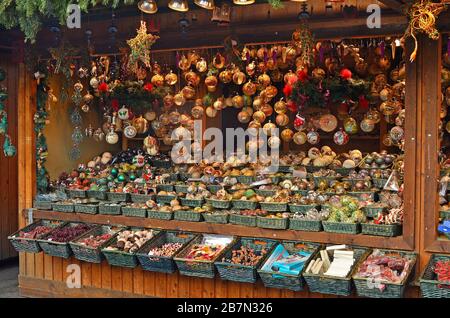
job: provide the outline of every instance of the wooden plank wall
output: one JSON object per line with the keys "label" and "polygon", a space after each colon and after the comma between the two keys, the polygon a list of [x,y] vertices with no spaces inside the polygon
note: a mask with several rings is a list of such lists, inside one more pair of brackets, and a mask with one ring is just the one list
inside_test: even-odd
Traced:
{"label": "wooden plank wall", "polygon": [[[10,158],[4,156],[2,151],[0,154],[0,261],[18,256],[6,237],[17,230],[18,222],[17,212],[18,208],[18,204],[17,200],[18,194],[17,156]],[[8,98],[5,104],[8,115],[9,127],[8,132],[14,145],[17,145],[17,120],[18,78],[19,76],[17,64],[8,63],[10,57],[6,55],[0,55],[0,68],[4,69],[7,73],[7,77],[5,81],[0,84],[6,86],[8,93]],[[3,146],[4,138],[0,136],[0,142]]]}

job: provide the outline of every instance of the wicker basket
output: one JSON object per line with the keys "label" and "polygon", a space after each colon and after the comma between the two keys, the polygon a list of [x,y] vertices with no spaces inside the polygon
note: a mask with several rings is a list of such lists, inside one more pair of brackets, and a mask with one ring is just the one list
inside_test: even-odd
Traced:
{"label": "wicker basket", "polygon": [[322,222],[319,220],[310,220],[298,219],[290,218],[289,223],[289,229],[294,230],[303,231],[318,232],[323,231]]}
{"label": "wicker basket", "polygon": [[274,196],[276,194],[276,190],[264,189],[255,189],[255,193],[258,195],[266,197],[269,196]]}
{"label": "wicker basket", "polygon": [[269,229],[287,229],[289,220],[288,218],[274,218],[257,216],[257,227]]}
{"label": "wicker basket", "polygon": [[176,193],[188,193],[188,191],[189,185],[184,183],[182,184],[176,184],[174,185],[174,189]]}
{"label": "wicker basket", "polygon": [[220,200],[210,199],[206,199],[206,202],[212,206],[213,207],[217,209],[226,209],[230,208],[231,204],[231,201],[229,200]]}
{"label": "wicker basket", "polygon": [[368,205],[362,208],[367,217],[371,217],[374,218],[378,216],[379,214],[383,214],[386,210],[388,208],[384,207],[380,207]]}
{"label": "wicker basket", "polygon": [[325,232],[337,233],[350,234],[357,234],[361,232],[361,225],[358,223],[348,223],[336,222],[322,221],[322,224]]}
{"label": "wicker basket", "polygon": [[171,211],[164,211],[152,210],[148,210],[147,212],[147,216],[148,218],[166,220],[172,220],[173,218],[173,212]]}
{"label": "wicker basket", "polygon": [[144,218],[147,217],[147,209],[145,208],[139,208],[127,206],[123,206],[122,209],[122,213],[124,216],[135,217],[140,217]]}
{"label": "wicker basket", "polygon": [[19,236],[20,232],[28,232],[32,230],[38,226],[48,226],[54,228],[60,226],[64,223],[60,221],[39,220],[12,234],[8,238],[15,250],[18,252],[39,253],[42,250],[37,239],[41,238],[39,237],[35,239],[29,238],[20,238]]}
{"label": "wicker basket", "polygon": [[362,223],[361,226],[362,230],[362,234],[379,236],[392,237],[398,236],[402,234],[402,225],[398,224],[388,224],[390,225],[382,224],[366,223]]}
{"label": "wicker basket", "polygon": [[253,176],[246,176],[240,175],[235,177],[239,183],[246,184],[250,184],[252,183],[257,179]]}
{"label": "wicker basket", "polygon": [[[355,263],[349,273],[346,277],[339,277],[327,276],[319,274],[305,273],[303,275],[308,285],[310,292],[343,296],[348,296],[352,294],[352,276],[358,267],[358,263],[370,252],[366,249],[358,248],[354,248]],[[333,259],[330,257],[330,261]]]}
{"label": "wicker basket", "polygon": [[128,193],[111,192],[107,192],[107,197],[109,201],[116,202],[127,202],[129,199],[130,194]]}
{"label": "wicker basket", "polygon": [[[138,261],[136,253],[129,253],[124,251],[114,250],[110,250],[106,247],[116,244],[117,240],[117,235],[111,240],[110,240],[108,245],[103,247],[101,251],[105,257],[110,266],[114,266],[130,268],[134,268],[138,265]],[[161,231],[153,231],[154,237]],[[131,228],[131,230],[141,230],[143,229]]]}
{"label": "wicker basket", "polygon": [[52,209],[55,211],[59,212],[70,213],[74,212],[74,204],[72,203],[68,203],[56,202],[52,204]]}
{"label": "wicker basket", "polygon": [[[70,247],[69,242],[55,242],[45,239],[50,236],[52,232],[50,233],[38,240],[40,246],[44,253],[48,255],[68,259],[72,255],[72,251]],[[81,223],[64,223],[61,227],[71,226],[75,226]],[[72,241],[76,241],[80,237],[94,228],[96,227],[92,225],[92,228],[72,240]]]}
{"label": "wicker basket", "polygon": [[432,254],[430,259],[420,278],[420,287],[423,298],[450,298],[450,282],[440,282],[437,280],[437,276],[434,271],[435,264],[439,261],[450,261],[450,255],[436,254]]}
{"label": "wicker basket", "polygon": [[86,191],[82,190],[69,189],[65,189],[66,193],[69,198],[86,198]]}
{"label": "wicker basket", "polygon": [[106,200],[107,198],[107,193],[106,191],[92,190],[87,190],[86,193],[88,198],[92,198],[100,200]]}
{"label": "wicker basket", "polygon": [[43,201],[35,200],[33,203],[33,207],[40,210],[52,210],[52,206],[53,202],[51,201]]}
{"label": "wicker basket", "polygon": [[288,211],[288,205],[287,203],[271,202],[259,202],[261,209],[270,212],[284,212]]}
{"label": "wicker basket", "polygon": [[[185,233],[169,231],[163,231],[156,236],[145,244],[143,246],[136,254],[139,262],[144,270],[151,271],[166,273],[173,273],[177,270],[176,265],[173,259],[174,255],[179,251],[185,247],[196,235],[191,233]],[[151,249],[156,247],[160,247],[167,243],[179,243],[184,244],[171,256],[149,256],[148,254]]]}
{"label": "wicker basket", "polygon": [[[410,267],[403,281],[399,283],[385,282],[379,283],[371,279],[358,277],[356,273],[359,267],[358,265],[356,268],[354,276],[353,274],[353,279],[356,289],[358,296],[368,297],[375,298],[402,298],[404,294],[406,288],[409,281],[414,275],[414,267],[416,262],[417,254],[415,253],[403,251],[383,250],[379,250],[387,253],[397,253],[404,257],[408,257],[412,262]],[[361,261],[359,265],[370,255],[370,252],[367,256],[366,254]]]}
{"label": "wicker basket", "polygon": [[179,198],[180,201],[182,206],[195,207],[201,207],[204,203],[205,202],[204,199],[190,199],[182,198],[183,197]]}
{"label": "wicker basket", "polygon": [[223,255],[229,247],[233,245],[236,240],[234,236],[232,242],[226,247],[213,259],[209,261],[198,260],[198,261],[187,259],[186,258],[192,246],[201,242],[203,238],[203,235],[199,235],[192,239],[190,243],[185,246],[180,252],[175,255],[174,260],[179,270],[180,274],[188,276],[200,277],[205,278],[214,278],[216,273],[214,263],[217,259],[221,259]]}
{"label": "wicker basket", "polygon": [[376,178],[372,178],[372,181],[375,187],[379,189],[383,189],[386,184],[388,180],[389,179]]}
{"label": "wicker basket", "polygon": [[161,191],[171,192],[174,191],[174,187],[173,184],[159,184],[155,186],[157,187],[156,188],[158,192]]}
{"label": "wicker basket", "polygon": [[123,205],[121,204],[114,205],[104,204],[100,204],[98,208],[99,212],[99,214],[106,215],[121,215],[122,211],[121,209]]}
{"label": "wicker basket", "polygon": [[305,285],[305,281],[302,275],[304,271],[314,255],[316,254],[319,247],[319,245],[314,243],[291,241],[283,241],[282,243],[287,250],[291,253],[295,253],[304,250],[311,252],[311,256],[309,258],[305,263],[303,268],[298,275],[293,275],[280,273],[273,271],[268,271],[262,270],[262,267],[265,262],[261,264],[260,269],[259,267],[258,272],[265,286],[269,288],[288,289],[294,291],[299,291],[303,290]]}
{"label": "wicker basket", "polygon": [[305,205],[293,204],[289,204],[289,208],[290,212],[296,213],[296,212],[304,214],[308,213],[306,212],[312,209],[318,209],[321,207],[318,205],[313,204],[311,205]]}
{"label": "wicker basket", "polygon": [[198,222],[203,221],[203,213],[197,212],[195,212],[191,210],[180,210],[174,212],[174,219],[177,220],[181,221]]}
{"label": "wicker basket", "polygon": [[258,204],[257,202],[248,200],[232,200],[232,205],[234,209],[248,210],[252,210],[257,208]]}
{"label": "wicker basket", "polygon": [[74,207],[74,211],[77,213],[93,214],[97,214],[98,212],[98,204],[75,204]]}
{"label": "wicker basket", "polygon": [[156,198],[156,202],[160,204],[169,204],[172,200],[178,198],[174,195],[157,195]]}
{"label": "wicker basket", "polygon": [[450,210],[444,211],[445,210],[441,210],[440,213],[440,217],[447,220],[450,220]]}
{"label": "wicker basket", "polygon": [[237,225],[240,225],[252,227],[256,227],[257,225],[257,221],[256,216],[250,216],[238,214],[230,214],[229,221],[229,223]]}
{"label": "wicker basket", "polygon": [[229,213],[227,212],[216,211],[214,212],[208,213],[204,213],[203,216],[205,222],[210,223],[227,224],[229,221]]}
{"label": "wicker basket", "polygon": [[[275,245],[278,242],[274,240],[255,238],[240,238],[223,256],[222,260],[214,263],[220,275],[221,279],[238,282],[256,283],[257,278],[257,270],[260,266],[267,258]],[[266,250],[266,255],[261,258],[254,266],[237,264],[223,261],[226,259],[231,259],[233,251],[238,250],[243,246],[244,246],[258,252],[264,249]]]}
{"label": "wicker basket", "polygon": [[129,196],[131,197],[131,201],[135,203],[144,203],[150,200],[154,200],[155,199],[155,195],[153,194],[135,194],[133,193]]}
{"label": "wicker basket", "polygon": [[[122,229],[120,228],[113,229],[111,226],[100,226],[88,232],[77,239],[69,243],[72,250],[75,258],[81,261],[84,261],[92,263],[101,263],[104,257],[101,251],[102,248],[109,245],[114,236]],[[81,240],[90,236],[96,236],[108,233],[112,235],[111,239],[104,242],[100,247],[96,248],[89,247],[80,243]]]}

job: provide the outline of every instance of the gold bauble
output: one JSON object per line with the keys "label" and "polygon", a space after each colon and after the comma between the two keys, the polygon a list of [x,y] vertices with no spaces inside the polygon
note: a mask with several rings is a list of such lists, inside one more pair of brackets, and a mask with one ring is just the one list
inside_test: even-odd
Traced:
{"label": "gold bauble", "polygon": [[139,117],[134,119],[133,121],[133,125],[136,129],[138,134],[143,134],[147,132],[148,130],[148,121],[144,118],[141,116]]}
{"label": "gold bauble", "polygon": [[243,93],[248,96],[251,96],[255,94],[257,89],[256,85],[250,81],[248,81],[243,87]]}
{"label": "gold bauble", "polygon": [[278,90],[275,86],[271,85],[270,85],[265,88],[265,93],[268,99],[272,99],[278,94]]}
{"label": "gold bauble", "polygon": [[216,90],[218,82],[217,77],[210,75],[211,76],[207,76],[205,80],[205,84],[209,92],[214,92]]}
{"label": "gold bauble", "polygon": [[190,72],[185,73],[184,77],[187,83],[193,86],[198,86],[200,82],[200,76],[194,72],[192,71],[188,71]]}
{"label": "gold bauble", "polygon": [[151,82],[154,86],[159,87],[164,85],[164,77],[160,74],[156,74],[151,78]]}
{"label": "gold bauble", "polygon": [[185,99],[190,100],[195,98],[196,94],[195,88],[189,85],[187,85],[182,89],[182,93]]}
{"label": "gold bauble", "polygon": [[307,139],[307,138],[306,134],[302,131],[301,132],[297,132],[293,135],[293,139],[294,143],[298,145],[302,145],[306,143]]}
{"label": "gold bauble", "polygon": [[220,81],[226,84],[230,83],[232,80],[232,71],[230,70],[223,70],[219,75],[219,77]]}
{"label": "gold bauble", "polygon": [[201,58],[198,62],[197,60],[196,67],[197,71],[201,73],[206,72],[208,68],[207,61],[203,58]]}
{"label": "gold bauble", "polygon": [[297,75],[290,70],[289,71],[289,72],[284,75],[284,80],[285,84],[296,82],[298,78]]}
{"label": "gold bauble", "polygon": [[217,110],[212,107],[213,106],[209,106],[207,107],[205,112],[207,117],[212,118],[216,117],[217,115]]}
{"label": "gold bauble", "polygon": [[256,96],[253,101],[252,105],[255,110],[260,110],[264,102],[261,96]]}
{"label": "gold bauble", "polygon": [[281,132],[281,139],[286,142],[290,142],[292,140],[294,133],[291,129],[287,128]]}
{"label": "gold bauble", "polygon": [[262,128],[264,133],[268,136],[271,136],[273,131],[278,127],[273,123],[270,120],[268,123],[264,124],[263,128]]}
{"label": "gold bauble", "polygon": [[258,121],[253,120],[249,122],[248,129],[248,133],[253,136],[259,135],[258,134],[258,132],[261,127],[261,123]]}
{"label": "gold bauble", "polygon": [[260,110],[259,110],[255,112],[252,117],[253,119],[253,120],[257,121],[262,124],[266,119],[266,116],[264,112]]}
{"label": "gold bauble", "polygon": [[282,99],[279,100],[279,101],[275,103],[274,108],[275,112],[278,114],[285,114],[287,111],[287,107],[286,102]]}
{"label": "gold bauble", "polygon": [[277,125],[280,126],[284,126],[288,125],[289,121],[289,116],[283,113],[281,113],[276,116],[276,120],[275,120]]}
{"label": "gold bauble", "polygon": [[178,92],[173,98],[173,100],[174,104],[178,107],[181,107],[185,105],[186,99],[183,93],[182,92]]}
{"label": "gold bauble", "polygon": [[271,105],[269,104],[263,104],[260,109],[262,111],[263,111],[267,119],[268,116],[269,118],[273,113],[273,109]]}
{"label": "gold bauble", "polygon": [[248,112],[244,111],[242,111],[238,113],[237,118],[240,123],[244,123],[244,124],[249,122],[251,118],[251,116]]}
{"label": "gold bauble", "polygon": [[262,89],[266,88],[269,84],[270,86],[271,81],[270,77],[265,73],[264,73],[260,75],[259,75],[257,80],[260,87]]}
{"label": "gold bauble", "polygon": [[242,96],[238,95],[237,95],[232,98],[232,106],[239,109],[240,107],[241,109],[244,105],[244,98]]}
{"label": "gold bauble", "polygon": [[241,71],[240,70],[234,73],[232,78],[234,83],[237,85],[241,85],[245,83],[246,79],[246,74]]}
{"label": "gold bauble", "polygon": [[213,108],[218,111],[223,110],[226,106],[223,98],[218,98],[213,104]]}
{"label": "gold bauble", "polygon": [[167,94],[163,99],[164,106],[168,108],[172,107],[175,103],[174,96],[170,94]]}

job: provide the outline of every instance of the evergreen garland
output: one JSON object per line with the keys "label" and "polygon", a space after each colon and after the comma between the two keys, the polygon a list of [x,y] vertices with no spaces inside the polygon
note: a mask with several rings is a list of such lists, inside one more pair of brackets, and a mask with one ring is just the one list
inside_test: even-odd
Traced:
{"label": "evergreen garland", "polygon": [[[16,153],[16,149],[14,145],[12,145],[11,139],[7,132],[8,132],[8,115],[5,106],[4,102],[8,97],[7,88],[1,85],[0,86],[0,135],[4,135],[3,152],[6,157],[13,157]],[[0,69],[0,82],[6,79],[6,72],[2,69]]]}

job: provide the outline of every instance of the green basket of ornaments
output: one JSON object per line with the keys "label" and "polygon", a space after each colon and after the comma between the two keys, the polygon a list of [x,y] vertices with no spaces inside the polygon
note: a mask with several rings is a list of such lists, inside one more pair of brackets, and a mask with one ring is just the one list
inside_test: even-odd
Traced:
{"label": "green basket of ornaments", "polygon": [[224,236],[200,234],[193,239],[176,255],[175,254],[174,260],[181,275],[205,278],[215,278],[216,270],[214,264],[216,260],[221,259],[223,255],[231,245],[233,245],[237,238],[232,236],[226,236],[228,243],[219,247],[215,246],[216,248],[215,253],[211,254],[200,259],[195,259],[191,257],[195,249],[199,249],[203,241],[208,238],[222,237]]}
{"label": "green basket of ornaments", "polygon": [[386,184],[388,180],[389,179],[379,178],[372,178],[372,182],[375,187],[379,189],[383,189]]}
{"label": "green basket of ornaments", "polygon": [[169,210],[165,211],[166,210],[155,210],[149,209],[147,212],[147,217],[153,219],[168,220],[172,220],[173,218],[173,211]]}
{"label": "green basket of ornaments", "polygon": [[189,199],[181,197],[179,199],[182,206],[193,207],[200,207],[204,204],[205,200],[203,199]]}
{"label": "green basket of ornaments", "polygon": [[307,193],[311,190],[302,190],[298,189],[300,190],[293,190],[291,191],[293,195],[298,194],[299,194],[303,196],[305,196],[309,194]]}
{"label": "green basket of ornaments", "polygon": [[209,184],[211,185],[207,185],[207,190],[211,192],[213,194],[217,193],[220,190],[225,188],[221,185],[213,184]]}
{"label": "green basket of ornaments", "polygon": [[375,197],[376,193],[372,191],[351,191],[346,194],[348,195],[354,197],[361,201],[375,201],[376,198]]}
{"label": "green basket of ornaments", "polygon": [[420,277],[420,288],[423,298],[450,298],[450,281],[445,278],[443,279],[438,276],[435,271],[437,264],[444,264],[450,262],[450,255],[438,254],[432,254],[428,263]]}
{"label": "green basket of ornaments", "polygon": [[323,231],[322,221],[318,220],[308,220],[300,219],[290,218],[289,223],[289,229],[294,230],[300,231],[317,232]]}
{"label": "green basket of ornaments", "polygon": [[203,217],[205,221],[205,222],[210,223],[222,224],[226,224],[229,222],[229,218],[230,214],[229,211],[223,211],[217,210],[215,211],[203,213]]}
{"label": "green basket of ornaments", "polygon": [[112,202],[101,202],[98,207],[99,214],[104,215],[121,215],[122,213],[122,206],[124,206],[124,203]]}
{"label": "green basket of ornaments", "polygon": [[87,190],[86,193],[87,197],[92,199],[105,200],[107,199],[107,191],[93,190]]}
{"label": "green basket of ornaments", "polygon": [[156,202],[159,204],[170,204],[171,201],[177,198],[175,195],[159,195],[159,193],[156,197]]}
{"label": "green basket of ornaments", "polygon": [[333,177],[325,176],[313,176],[313,180],[316,187],[317,187],[321,184],[326,183],[327,187],[328,186],[332,183],[331,182],[338,180],[338,178],[334,176]]}
{"label": "green basket of ornaments", "polygon": [[240,175],[235,177],[239,183],[246,184],[250,184],[256,181],[256,178],[253,176],[246,176]]}
{"label": "green basket of ornaments", "polygon": [[64,223],[60,221],[43,220],[39,220],[27,226],[8,236],[8,239],[11,243],[14,248],[17,252],[38,253],[42,250],[39,244],[38,240],[48,234],[52,230],[57,227],[62,225]]}
{"label": "green basket of ornaments", "polygon": [[287,203],[279,202],[259,202],[261,209],[270,212],[284,212],[288,211],[288,205]]}
{"label": "green basket of ornaments", "polygon": [[238,213],[231,213],[229,219],[229,223],[236,225],[240,225],[252,227],[256,227],[257,225],[257,220],[256,215],[245,215]]}
{"label": "green basket of ornaments", "polygon": [[101,251],[102,248],[108,246],[110,242],[114,237],[122,228],[103,225],[95,228],[80,237],[76,240],[69,243],[75,258],[81,261],[93,263],[101,263],[104,257]]}
{"label": "green basket of ornaments", "polygon": [[85,203],[75,203],[74,206],[74,212],[78,213],[89,214],[98,214],[98,212],[99,202],[92,201],[88,201]]}
{"label": "green basket of ornaments", "polygon": [[289,218],[281,215],[277,215],[281,213],[277,213],[276,215],[272,214],[270,214],[267,216],[257,216],[257,227],[261,228],[272,229],[287,229],[289,224]]}
{"label": "green basket of ornaments", "polygon": [[305,205],[295,204],[291,203],[287,206],[289,207],[289,211],[293,213],[301,213],[305,214],[308,211],[312,209],[317,209],[317,211],[320,207],[320,205],[313,204]]}
{"label": "green basket of ornaments", "polygon": [[258,195],[265,197],[273,196],[275,195],[277,191],[276,190],[268,189],[255,189],[255,193]]}
{"label": "green basket of ornaments", "polygon": [[257,208],[258,207],[258,203],[256,201],[246,200],[232,200],[232,206],[234,209],[243,210],[253,210]]}
{"label": "green basket of ornaments", "polygon": [[129,193],[119,192],[107,192],[107,199],[112,202],[125,202],[129,201],[130,194]]}
{"label": "green basket of ornaments", "polygon": [[387,206],[379,204],[370,204],[372,205],[368,205],[362,208],[367,217],[370,217],[374,218],[379,216],[377,215],[384,214],[387,210]]}
{"label": "green basket of ornaments", "polygon": [[[63,258],[67,259],[72,255],[72,251],[70,247],[69,242],[75,240],[79,237],[96,227],[95,225],[81,223],[69,222],[57,227],[50,232],[45,236],[38,240],[40,247],[44,253],[51,256]],[[72,228],[70,234],[63,234],[68,232],[68,227]]]}
{"label": "green basket of ornaments", "polygon": [[111,240],[107,246],[103,247],[101,251],[104,255],[109,265],[128,268],[134,268],[139,264],[136,254],[142,246],[160,232],[155,230],[139,228],[129,228],[121,231]]}
{"label": "green basket of ornaments", "polygon": [[130,196],[132,202],[135,203],[144,203],[148,201],[156,199],[155,198],[155,194],[147,194],[131,193]]}
{"label": "green basket of ornaments", "polygon": [[221,259],[220,259],[214,263],[219,273],[221,279],[238,282],[255,283],[258,276],[256,271],[269,255],[273,248],[279,241],[257,238],[240,238],[226,252]]}
{"label": "green basket of ornaments", "polygon": [[222,200],[210,199],[206,199],[206,202],[212,206],[213,208],[220,209],[227,209],[231,207],[231,200]]}
{"label": "green basket of ornaments", "polygon": [[400,224],[376,224],[372,222],[369,222],[365,223],[361,223],[361,230],[362,234],[367,235],[390,237],[400,236],[402,233],[402,225]]}
{"label": "green basket of ornaments", "polygon": [[143,203],[134,203],[131,205],[124,205],[122,208],[122,213],[124,216],[135,217],[140,217],[144,218],[147,217],[147,206]]}
{"label": "green basket of ornaments", "polygon": [[[357,294],[358,296],[374,298],[403,298],[407,285],[414,275],[414,269],[417,257],[417,254],[412,252],[391,250],[375,250],[372,252],[365,256],[358,265],[353,275],[353,281],[355,285]],[[381,258],[390,257],[392,262],[398,261],[402,263],[402,266],[407,263],[409,264],[402,269],[402,276],[401,280],[395,281],[377,278],[366,277],[365,273],[361,273],[361,269],[365,267],[368,264],[373,264],[373,261],[368,260],[378,254],[379,259],[376,263],[382,262]],[[389,270],[389,260],[384,266],[380,266],[380,270],[383,271]],[[399,269],[397,268],[393,270],[398,273]]]}
{"label": "green basket of ornaments", "polygon": [[[303,274],[310,292],[342,296],[348,296],[352,294],[352,277],[358,266],[358,263],[367,256],[370,251],[363,248],[346,247],[346,249],[339,252],[335,250],[320,249],[314,257],[311,263]],[[351,265],[344,269],[341,273],[335,272],[330,272],[327,270],[332,269],[333,261],[341,262],[340,259],[345,257],[352,257],[354,261]],[[347,274],[344,270],[348,270]]]}
{"label": "green basket of ornaments", "polygon": [[73,189],[66,189],[65,191],[68,197],[71,198],[86,198],[86,192],[85,190]]}
{"label": "green basket of ornaments", "polygon": [[52,205],[52,208],[54,211],[66,213],[70,213],[74,212],[74,203],[69,201],[62,201],[58,202],[54,202]]}
{"label": "green basket of ornaments", "polygon": [[174,212],[174,219],[180,221],[195,222],[199,222],[203,221],[203,214],[204,213],[193,210],[179,210]]}
{"label": "green basket of ornaments", "polygon": [[337,173],[339,174],[343,177],[347,177],[354,168],[348,168],[340,167],[338,168],[334,168],[333,170]]}
{"label": "green basket of ornaments", "polygon": [[156,188],[158,192],[161,191],[170,192],[174,191],[174,185],[172,184],[158,184],[157,183]]}
{"label": "green basket of ornaments", "polygon": [[190,186],[189,184],[182,183],[184,184],[175,184],[174,187],[174,191],[177,193],[185,194],[188,193],[188,190]]}
{"label": "green basket of ornaments", "polygon": [[[319,247],[319,244],[295,241],[282,241],[281,243],[276,245],[269,256],[266,259],[260,266],[258,270],[258,273],[262,280],[265,287],[269,288],[286,289],[294,291],[302,291],[305,286],[305,281],[302,275],[312,258],[316,253]],[[299,264],[296,271],[276,271],[274,264],[280,253],[286,253],[286,255],[297,255]]]}
{"label": "green basket of ornaments", "polygon": [[357,234],[361,232],[361,224],[359,223],[348,223],[340,222],[322,221],[323,228],[325,232],[335,233],[350,234]]}
{"label": "green basket of ornaments", "polygon": [[33,208],[40,210],[52,210],[52,207],[53,201],[35,200],[33,202]]}
{"label": "green basket of ornaments", "polygon": [[177,268],[173,257],[188,244],[191,240],[195,238],[196,234],[171,231],[162,231],[151,240],[146,243],[136,254],[136,255],[141,266],[144,270],[165,273],[173,273],[177,271]]}

